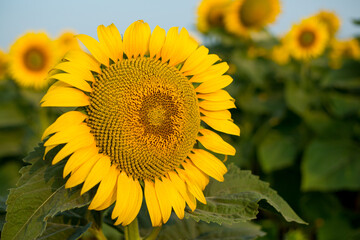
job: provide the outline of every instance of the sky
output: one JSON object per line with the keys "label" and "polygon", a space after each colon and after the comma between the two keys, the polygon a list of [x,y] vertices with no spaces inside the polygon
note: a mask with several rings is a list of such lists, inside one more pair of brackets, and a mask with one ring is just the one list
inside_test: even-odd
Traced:
{"label": "sky", "polygon": [[[107,25],[114,23],[122,34],[133,21],[141,19],[149,23],[152,30],[157,25],[167,30],[173,26],[186,27],[192,34],[201,38],[195,27],[196,17],[196,10],[200,0],[126,0],[63,0],[59,1],[51,0],[0,0],[0,49],[8,50],[12,42],[26,32],[31,31],[45,31],[53,38],[58,37],[63,30],[72,30],[77,33],[81,33],[96,37],[96,27],[101,24]],[[352,19],[360,18],[360,0],[281,0],[282,4],[282,12],[275,23],[269,27],[272,32],[276,34],[284,34],[289,30],[292,24],[297,22],[303,18],[313,14],[321,9],[325,9],[334,11],[342,18],[342,25],[339,35],[342,38],[348,38],[360,33],[360,27],[357,27],[351,23]]]}

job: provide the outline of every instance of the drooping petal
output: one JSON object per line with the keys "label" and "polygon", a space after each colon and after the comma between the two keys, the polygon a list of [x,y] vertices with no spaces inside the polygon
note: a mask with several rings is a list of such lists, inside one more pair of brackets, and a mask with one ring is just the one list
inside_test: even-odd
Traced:
{"label": "drooping petal", "polygon": [[150,38],[149,47],[150,58],[152,58],[156,57],[156,59],[160,58],[160,53],[165,41],[166,35],[166,31],[160,27],[158,26],[156,26]]}
{"label": "drooping petal", "polygon": [[43,107],[47,106],[60,107],[75,107],[86,106],[90,104],[89,99],[89,97],[81,91],[77,89],[68,87],[55,87],[57,88],[49,89],[48,91],[42,99],[41,102],[41,106]]}
{"label": "drooping petal", "polygon": [[67,143],[73,139],[77,137],[85,134],[90,132],[91,129],[85,124],[81,124],[77,125],[71,126],[70,127],[56,133],[47,140],[44,144],[44,146],[56,145],[60,144]]}
{"label": "drooping petal", "polygon": [[207,93],[201,93],[197,94],[197,98],[206,100],[211,101],[222,101],[233,100],[233,99],[227,91],[223,90],[216,90],[218,91]]}
{"label": "drooping petal", "polygon": [[171,181],[165,177],[163,177],[162,180],[165,191],[167,191],[167,197],[169,200],[169,202],[174,210],[179,219],[183,219],[184,215],[185,203],[185,201],[181,195]]}
{"label": "drooping petal", "polygon": [[167,222],[170,217],[172,208],[171,204],[168,197],[168,192],[166,188],[166,186],[162,181],[157,178],[155,180],[155,189],[157,198],[159,203],[161,215],[162,215],[162,222],[165,223]]}
{"label": "drooping petal", "polygon": [[200,136],[196,139],[206,148],[214,152],[226,155],[235,155],[236,149],[222,139],[219,135],[207,129],[200,129],[199,132],[204,136]]}
{"label": "drooping petal", "polygon": [[211,118],[218,119],[229,120],[231,119],[231,115],[230,111],[226,110],[218,111],[210,111],[203,109],[200,108],[199,110],[202,114]]}
{"label": "drooping petal", "polygon": [[80,34],[76,36],[85,46],[90,52],[94,57],[95,59],[101,63],[106,66],[109,66],[109,56],[107,55],[106,54],[102,48],[99,42],[93,38],[87,35],[83,34]]}
{"label": "drooping petal", "polygon": [[175,187],[184,199],[192,211],[194,211],[196,207],[196,200],[192,194],[191,193],[189,194],[185,183],[178,175],[177,173],[172,171],[173,172],[168,172],[169,177],[171,181]]}
{"label": "drooping petal", "polygon": [[232,121],[228,120],[216,119],[205,116],[200,117],[200,119],[206,123],[208,125],[214,129],[218,131],[230,134],[239,136],[240,134],[240,128],[235,124]]}
{"label": "drooping petal", "polygon": [[183,162],[182,165],[185,170],[186,174],[194,181],[192,182],[196,183],[203,191],[209,182],[209,177],[201,170],[197,167],[190,161],[188,159]]}
{"label": "drooping petal", "polygon": [[149,42],[151,34],[151,30],[148,24],[149,23],[143,23],[145,22],[139,20],[130,25],[126,30],[124,34],[123,45],[124,49],[124,53],[126,54],[129,59],[132,58],[137,58],[138,56],[142,57],[143,56],[148,52],[149,46]]}
{"label": "drooping petal", "polygon": [[224,181],[223,175],[227,172],[227,169],[225,165],[218,159],[213,155],[206,151],[202,149],[192,149],[194,153],[190,153],[189,156],[192,162],[205,173],[217,180],[221,182]]}
{"label": "drooping petal", "polygon": [[209,93],[217,91],[229,85],[233,80],[229,75],[223,75],[218,78],[214,78],[205,82],[204,82],[198,86],[195,90],[196,92],[201,93]]}
{"label": "drooping petal", "polygon": [[94,155],[94,156],[88,159],[77,169],[73,171],[71,175],[67,181],[65,185],[65,188],[69,188],[74,187],[84,182],[85,180],[92,168],[101,156],[102,155]]}
{"label": "drooping petal", "polygon": [[205,100],[200,102],[199,103],[199,107],[206,110],[211,111],[220,111],[229,109],[233,108],[237,108],[232,100],[220,101],[211,101]]}
{"label": "drooping petal", "polygon": [[87,177],[85,181],[81,190],[81,195],[86,192],[92,188],[97,184],[107,175],[110,170],[110,166],[111,164],[110,159],[108,156],[102,155],[102,156],[96,163],[92,168]]}
{"label": "drooping petal", "polygon": [[191,179],[183,169],[179,169],[178,172],[179,175],[182,180],[186,182],[187,190],[188,188],[189,192],[201,202],[204,204],[206,204],[206,200],[201,188],[197,185],[193,179]]}
{"label": "drooping petal", "polygon": [[162,216],[158,200],[155,189],[155,185],[154,183],[150,181],[144,180],[145,184],[145,187],[144,192],[147,208],[149,212],[150,217],[152,224],[153,227],[160,226],[162,223]]}
{"label": "drooping petal", "polygon": [[100,206],[110,197],[112,197],[114,191],[115,193],[116,191],[115,186],[117,182],[118,174],[119,176],[119,171],[115,165],[111,165],[109,172],[105,175],[101,182],[93,199],[89,207],[90,210],[95,209],[96,209]]}
{"label": "drooping petal", "polygon": [[125,211],[124,216],[125,220],[122,223],[123,226],[125,226],[129,224],[135,219],[139,212],[142,204],[143,196],[143,192],[139,183],[138,180],[133,180],[132,182],[132,186],[133,192],[132,201],[126,212]]}

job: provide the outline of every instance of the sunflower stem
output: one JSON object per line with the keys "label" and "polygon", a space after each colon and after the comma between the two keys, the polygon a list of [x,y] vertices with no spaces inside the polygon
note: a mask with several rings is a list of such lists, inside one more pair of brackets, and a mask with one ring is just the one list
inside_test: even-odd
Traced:
{"label": "sunflower stem", "polygon": [[152,232],[143,240],[155,240],[157,237],[161,229],[161,225],[160,227],[156,227],[152,229]]}
{"label": "sunflower stem", "polygon": [[138,223],[138,221],[136,217],[129,225],[125,226],[125,239],[128,240],[141,240],[139,232]]}

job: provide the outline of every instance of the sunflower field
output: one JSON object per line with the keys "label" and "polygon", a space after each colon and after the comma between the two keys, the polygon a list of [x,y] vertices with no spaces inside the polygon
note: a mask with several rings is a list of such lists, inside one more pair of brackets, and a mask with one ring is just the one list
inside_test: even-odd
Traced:
{"label": "sunflower field", "polygon": [[[102,240],[106,239],[147,240],[183,239],[338,240],[360,240],[360,35],[345,39],[338,37],[342,21],[335,11],[324,9],[295,23],[282,35],[275,35],[268,29],[282,12],[281,0],[200,0],[196,10],[196,31],[202,37],[201,41],[185,28],[175,27],[166,30],[160,26],[151,28],[148,21],[137,20],[120,32],[114,23],[107,26],[98,23],[97,38],[64,30],[54,39],[43,31],[26,31],[12,43],[8,50],[0,50],[0,237],[5,240],[62,239]],[[360,20],[353,20],[354,25],[360,25]]]}

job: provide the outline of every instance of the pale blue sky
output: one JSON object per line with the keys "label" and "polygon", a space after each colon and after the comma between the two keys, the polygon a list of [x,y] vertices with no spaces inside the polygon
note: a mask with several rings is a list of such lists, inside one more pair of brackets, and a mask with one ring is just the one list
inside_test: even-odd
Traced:
{"label": "pale blue sky", "polygon": [[[150,24],[152,30],[157,24],[167,30],[173,26],[185,27],[193,33],[198,34],[194,26],[196,18],[196,8],[201,0],[126,0],[62,0],[58,1],[50,0],[0,0],[0,48],[6,50],[14,40],[25,32],[30,30],[37,31],[44,30],[50,34],[50,36],[55,37],[64,29],[71,29],[79,33],[83,33],[95,37],[97,26],[101,24],[107,25],[114,22],[122,34],[134,20],[142,19]],[[278,17],[277,22],[269,28],[276,34],[284,33],[290,28],[291,24],[297,22],[302,18],[315,13],[320,9],[327,9],[335,11],[342,17],[342,27],[340,33],[340,37],[350,37],[356,34],[360,33],[360,27],[356,27],[351,23],[351,19],[360,18],[360,0],[282,0],[282,14]]]}

